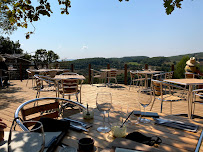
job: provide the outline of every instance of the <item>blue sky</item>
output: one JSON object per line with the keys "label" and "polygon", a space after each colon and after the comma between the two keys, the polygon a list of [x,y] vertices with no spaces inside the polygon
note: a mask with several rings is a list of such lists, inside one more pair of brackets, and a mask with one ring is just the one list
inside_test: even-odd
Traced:
{"label": "blue sky", "polygon": [[19,29],[10,36],[10,39],[14,41],[18,40],[22,44],[21,47],[24,51],[33,52],[39,49],[53,50],[55,52],[59,55],[61,59],[67,58],[72,59],[98,57],[112,57],[135,56],[147,56],[151,57],[160,56],[170,56],[188,53],[203,52],[203,0],[185,0],[182,4],[182,9],[177,9],[170,15],[166,15],[162,0],[133,0],[120,2],[117,0],[72,0],[72,7],[69,9],[70,15],[60,15],[60,7],[57,3],[57,0],[50,0],[52,11],[54,12],[50,18],[46,17],[42,17],[40,21],[33,23],[36,29],[34,34],[32,35],[28,41],[25,37],[25,33],[30,30],[34,30],[31,25],[28,29]]}

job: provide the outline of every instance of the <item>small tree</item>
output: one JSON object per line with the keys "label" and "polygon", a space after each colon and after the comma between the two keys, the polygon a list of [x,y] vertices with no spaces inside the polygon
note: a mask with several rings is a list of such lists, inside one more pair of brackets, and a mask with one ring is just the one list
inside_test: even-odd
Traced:
{"label": "small tree", "polygon": [[6,54],[4,53],[11,54],[15,54],[13,53],[18,54],[22,54],[23,52],[23,50],[19,47],[21,46],[19,42],[20,41],[13,42],[12,39],[11,41],[9,37],[5,38],[2,36],[0,36],[0,54]]}
{"label": "small tree", "polygon": [[58,58],[59,60],[59,56],[51,50],[47,51],[46,49],[40,49],[36,51],[34,57],[33,55],[33,60],[36,61],[34,62],[43,65],[41,64],[46,65],[47,65],[49,64],[57,61]]}
{"label": "small tree", "polygon": [[174,78],[184,78],[185,76],[185,68],[187,60],[189,60],[189,57],[187,56],[185,56],[181,58],[183,59],[179,60],[181,61],[177,63],[174,73]]}

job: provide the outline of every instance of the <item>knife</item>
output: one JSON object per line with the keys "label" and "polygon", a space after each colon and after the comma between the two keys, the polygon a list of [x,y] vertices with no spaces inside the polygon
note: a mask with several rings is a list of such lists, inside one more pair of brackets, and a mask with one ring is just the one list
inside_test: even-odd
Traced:
{"label": "knife", "polygon": [[159,124],[160,124],[175,128],[186,130],[191,131],[197,131],[198,127],[197,125],[190,124],[186,124],[182,122],[178,121],[169,120],[165,119],[161,119],[155,118],[154,119],[158,125]]}
{"label": "knife", "polygon": [[82,127],[78,126],[77,126],[70,124],[70,129],[72,129],[78,131],[86,131],[87,133],[88,130]]}
{"label": "knife", "polygon": [[62,120],[66,121],[64,120],[69,121],[73,123],[79,124],[84,127],[87,128],[91,127],[92,125],[91,124],[87,124],[83,122],[76,120],[75,120],[68,118],[64,118],[60,120]]}

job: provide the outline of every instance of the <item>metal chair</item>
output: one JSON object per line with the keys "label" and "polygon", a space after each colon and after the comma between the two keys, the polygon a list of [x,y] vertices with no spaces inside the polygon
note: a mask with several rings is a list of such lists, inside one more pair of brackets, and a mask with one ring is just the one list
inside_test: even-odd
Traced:
{"label": "metal chair", "polygon": [[1,87],[5,86],[3,84],[3,80],[7,78],[9,76],[3,76],[3,69],[0,69],[0,83]]}
{"label": "metal chair", "polygon": [[[40,75],[34,75],[36,83],[36,87],[37,91],[36,98],[39,98],[41,90],[42,91],[56,91],[56,83],[51,77]],[[45,81],[48,85],[46,87],[44,84]],[[56,93],[56,98],[57,96],[57,91]]]}
{"label": "metal chair", "polygon": [[[27,120],[33,120],[37,121],[41,118],[58,118],[60,114],[60,109],[63,108],[59,106],[60,104],[60,102],[64,102],[69,103],[73,105],[77,106],[82,109],[87,109],[83,105],[77,102],[72,101],[67,99],[61,98],[57,98],[54,97],[50,98],[38,98],[31,100],[25,102],[18,107],[15,112],[14,117],[15,118],[17,123],[23,131],[27,131],[29,130],[28,127],[30,126],[24,126],[20,119],[21,117],[23,121]],[[36,106],[29,106],[36,102],[40,103]],[[20,114],[21,111],[21,116]],[[48,110],[48,114],[47,112]]]}
{"label": "metal chair", "polygon": [[35,72],[32,72],[28,69],[26,69],[27,73],[28,73],[28,77],[26,85],[27,86],[29,79],[32,79],[32,86],[33,88],[33,83]]}
{"label": "metal chair", "polygon": [[195,108],[195,104],[198,103],[203,104],[203,89],[197,89],[192,91],[193,93],[193,103],[192,101],[193,105],[193,110],[192,115],[194,115]]}
{"label": "metal chair", "polygon": [[[79,102],[78,98],[78,94],[80,94],[80,104],[81,102],[81,91],[82,83],[80,86],[80,90],[79,87],[79,80],[77,79],[64,79],[66,80],[61,80],[61,89],[59,89],[59,93],[61,94],[63,98],[66,96],[68,96],[70,100],[71,96],[75,96],[76,97],[76,101]],[[62,107],[64,108],[61,110],[63,110],[68,107],[74,108],[73,107],[75,106],[71,104],[67,104],[62,102],[61,104],[63,105],[67,105]]]}
{"label": "metal chair", "polygon": [[130,81],[129,91],[131,87],[132,84],[134,87],[135,82],[137,84],[135,85],[136,87],[139,86],[139,87],[142,86],[143,87],[144,86],[145,78],[144,79],[143,75],[139,74],[139,73],[134,71],[130,71],[131,83]]}
{"label": "metal chair", "polygon": [[171,72],[165,72],[165,79],[172,79],[174,71],[169,71]]}
{"label": "metal chair", "polygon": [[93,69],[91,69],[91,82],[92,86],[94,83],[94,79],[102,80],[101,81],[101,83],[104,83],[105,75],[106,73],[105,72],[101,72]]}
{"label": "metal chair", "polygon": [[[108,85],[110,85],[111,79],[114,79],[115,80],[115,84],[118,85],[117,78],[116,78],[118,70],[113,69],[109,71],[108,70],[106,78],[108,82]],[[106,80],[105,81],[106,83]]]}
{"label": "metal chair", "polygon": [[[152,89],[154,97],[150,111],[152,110],[154,103],[155,100],[157,99],[161,101],[161,108],[160,112],[162,113],[163,102],[170,102],[170,111],[172,114],[172,103],[177,101],[186,100],[185,98],[182,98],[178,96],[175,96],[172,92],[171,87],[175,87],[173,85],[171,86],[170,84],[160,81],[156,80],[152,80]],[[169,89],[164,89],[162,88],[166,87]]]}
{"label": "metal chair", "polygon": [[57,72],[58,71],[48,71],[48,74],[45,76],[48,76],[52,78],[54,78],[56,76]]}
{"label": "metal chair", "polygon": [[201,78],[202,76],[201,75],[189,72],[185,72],[185,78]]}

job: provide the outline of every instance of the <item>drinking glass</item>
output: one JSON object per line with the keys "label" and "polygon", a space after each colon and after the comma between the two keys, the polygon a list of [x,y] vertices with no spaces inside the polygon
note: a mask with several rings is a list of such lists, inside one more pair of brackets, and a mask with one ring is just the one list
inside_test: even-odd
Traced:
{"label": "drinking glass", "polygon": [[[152,99],[152,91],[150,90],[144,90],[140,89],[139,91],[138,89],[138,102],[143,106],[144,110],[144,115],[145,113],[145,108],[151,103]],[[145,118],[141,118],[140,121],[140,122],[145,123],[149,123],[150,121],[150,120]]]}
{"label": "drinking glass", "polygon": [[[9,135],[8,146],[8,152],[26,151],[33,152],[42,152],[44,151],[45,143],[44,131],[42,123],[38,121],[24,121],[23,124],[25,126],[30,126],[32,127],[28,127],[28,131],[13,131],[11,127],[11,130]],[[35,127],[33,127],[33,124],[35,124]]]}
{"label": "drinking glass", "polygon": [[[136,101],[135,103],[129,104],[127,106],[127,112],[126,112],[128,117],[129,114],[130,116],[127,122],[129,123],[127,124],[134,125],[139,124],[139,122],[141,114],[141,109],[140,104]],[[136,112],[136,116],[134,113],[134,112],[131,114],[132,111],[137,111]]]}
{"label": "drinking glass", "polygon": [[96,102],[97,109],[103,114],[103,126],[97,128],[97,131],[104,133],[106,133],[110,131],[111,129],[105,125],[105,114],[108,113],[112,106],[112,98],[111,93],[107,93],[103,92],[105,93],[97,93]]}

